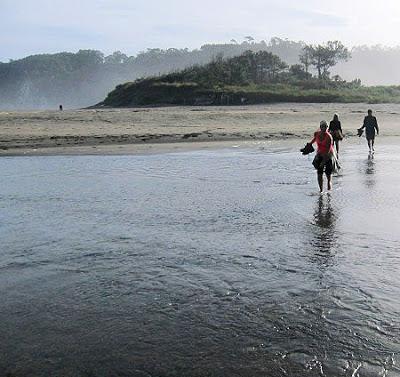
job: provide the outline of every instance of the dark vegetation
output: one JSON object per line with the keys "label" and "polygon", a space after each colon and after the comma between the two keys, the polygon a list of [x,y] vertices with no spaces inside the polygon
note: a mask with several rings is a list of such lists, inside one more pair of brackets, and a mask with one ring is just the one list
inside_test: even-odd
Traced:
{"label": "dark vegetation", "polygon": [[128,56],[118,51],[108,56],[99,51],[93,50],[81,50],[76,53],[64,52],[56,54],[49,54],[35,55],[6,63],[0,63],[0,109],[58,108],[58,104],[63,104],[64,108],[89,106],[100,101],[118,84],[129,81],[150,76],[155,76],[189,67],[198,64],[206,64],[220,54],[227,58],[239,55],[248,50],[254,51],[267,50],[278,54],[288,61],[293,62],[297,61],[299,51],[303,48],[303,43],[290,41],[274,38],[268,43],[262,41],[257,43],[250,38],[242,43],[233,42],[226,44],[207,44],[196,50],[170,48],[165,50],[159,49],[149,49],[134,56]]}
{"label": "dark vegetation", "polygon": [[[318,67],[310,63],[307,69],[307,56],[304,43],[291,41],[285,39],[273,38],[268,42],[263,41],[257,42],[249,36],[241,44],[234,40],[225,44],[207,44],[196,50],[180,49],[150,49],[135,56],[128,56],[118,51],[108,56],[96,50],[81,50],[76,53],[65,52],[56,54],[36,55],[7,63],[0,63],[0,109],[57,108],[59,104],[63,104],[64,108],[89,106],[101,100],[117,85],[121,83],[151,76],[153,77],[216,61],[221,57],[225,60],[243,54],[247,51],[255,52],[270,52],[288,64],[286,76],[291,69],[294,76],[303,74],[296,65],[302,63],[302,70],[318,77]],[[330,73],[331,81],[341,81],[340,77],[333,78],[338,73],[349,80],[357,77],[368,83],[381,82],[386,84],[400,82],[400,71],[396,69],[400,63],[400,48],[385,48],[380,46],[368,47],[363,46],[351,49],[351,59],[342,61],[333,67],[334,72]],[[379,100],[390,101],[397,92],[397,87],[385,88],[380,87],[371,89],[360,88],[361,97],[369,96],[371,101]],[[330,89],[331,93],[325,93],[327,100],[336,96],[330,85],[309,81],[296,87],[299,92],[295,95],[303,97],[302,86],[315,90]],[[288,89],[288,81],[293,82],[294,78],[288,79],[279,74],[279,87],[274,92],[278,99],[286,96],[288,91],[294,91],[293,85]],[[248,83],[240,90],[258,92],[260,89]],[[321,80],[332,67],[320,65]],[[275,90],[271,87],[278,84],[276,79],[269,82],[269,90]],[[312,47],[322,52],[327,45]],[[238,87],[235,92],[240,92]]]}
{"label": "dark vegetation", "polygon": [[[363,87],[358,79],[348,82],[344,81],[337,75],[331,77],[330,71],[339,61],[348,59],[350,55],[346,48],[339,42],[329,42],[325,45],[311,46],[305,46],[300,53],[303,64],[288,65],[277,56],[267,51],[252,52],[248,51],[239,56],[227,59],[220,56],[208,64],[195,66],[161,76],[138,80],[119,85],[98,105],[111,107],[130,106],[171,105],[233,105],[277,102],[398,102],[400,98],[400,87]],[[309,71],[311,67],[318,73],[313,76]]]}

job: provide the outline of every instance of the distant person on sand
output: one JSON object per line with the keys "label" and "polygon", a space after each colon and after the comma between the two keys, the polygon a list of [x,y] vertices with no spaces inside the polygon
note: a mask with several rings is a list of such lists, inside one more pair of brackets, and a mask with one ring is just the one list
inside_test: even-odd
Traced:
{"label": "distant person on sand", "polygon": [[63,111],[63,107],[60,103],[59,108],[60,109],[58,110]]}
{"label": "distant person on sand", "polygon": [[335,144],[337,154],[337,158],[339,155],[339,142],[343,139],[343,135],[341,126],[341,122],[339,120],[338,114],[334,114],[333,120],[330,122],[329,129],[328,129],[332,136],[334,144]]}
{"label": "distant person on sand", "polygon": [[361,128],[362,131],[365,127],[366,135],[366,137],[369,149],[369,152],[374,152],[374,148],[375,132],[376,130],[376,134],[379,135],[379,129],[376,117],[372,115],[372,110],[370,109],[368,110],[368,114],[364,119],[363,125]]}
{"label": "distant person on sand", "polygon": [[327,122],[324,120],[320,122],[320,130],[315,132],[314,137],[309,144],[317,143],[317,153],[313,161],[313,165],[317,171],[318,182],[321,193],[323,190],[323,173],[325,172],[327,179],[327,187],[330,191],[332,187],[332,182],[331,177],[336,165],[336,160],[335,153],[333,147],[333,139],[331,135],[328,131],[328,127]]}

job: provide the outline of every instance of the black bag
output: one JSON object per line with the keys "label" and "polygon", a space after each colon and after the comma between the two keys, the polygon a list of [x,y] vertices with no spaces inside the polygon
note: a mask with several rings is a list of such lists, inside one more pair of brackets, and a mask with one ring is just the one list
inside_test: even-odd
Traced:
{"label": "black bag", "polygon": [[307,155],[314,152],[315,150],[312,144],[308,143],[307,143],[304,148],[300,149],[300,151],[301,151],[303,155]]}
{"label": "black bag", "polygon": [[362,135],[364,130],[362,128],[358,128],[360,129],[357,129],[357,134],[360,138]]}

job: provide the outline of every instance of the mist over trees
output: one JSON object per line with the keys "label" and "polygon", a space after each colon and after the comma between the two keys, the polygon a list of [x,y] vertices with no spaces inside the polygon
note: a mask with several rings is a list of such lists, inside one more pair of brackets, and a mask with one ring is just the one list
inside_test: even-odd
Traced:
{"label": "mist over trees", "polygon": [[81,50],[76,53],[63,52],[56,54],[46,54],[30,56],[23,59],[0,64],[0,109],[6,109],[53,108],[62,103],[65,108],[72,107],[83,107],[91,105],[101,100],[118,84],[144,77],[158,75],[186,68],[198,64],[206,64],[218,56],[223,56],[227,58],[240,55],[247,50],[254,51],[269,51],[279,55],[288,63],[296,62],[303,43],[274,38],[268,43],[264,41],[256,42],[249,36],[241,43],[235,41],[225,44],[207,44],[196,50],[170,48],[165,50],[154,48],[140,53],[135,56],[128,56],[119,50],[108,56],[97,50]]}
{"label": "mist over trees", "polygon": [[187,82],[205,86],[226,85],[238,85],[261,84],[283,81],[289,79],[289,66],[276,55],[266,51],[253,52],[249,50],[240,55],[232,58],[224,59],[220,56],[209,63],[204,65],[196,65],[178,72],[165,75],[162,79],[166,82],[174,83],[177,82]]}
{"label": "mist over trees", "polygon": [[328,70],[333,67],[340,61],[347,61],[351,56],[347,48],[339,41],[329,41],[325,44],[313,45],[305,45],[299,56],[299,60],[304,66],[305,72],[309,73],[309,67],[312,65],[318,74],[318,79],[329,79],[331,72]]}
{"label": "mist over trees", "polygon": [[305,70],[305,66],[300,64],[288,65],[277,56],[267,51],[252,52],[248,50],[239,56],[230,58],[217,57],[209,63],[202,65],[195,65],[179,71],[155,77],[144,78],[118,85],[103,101],[97,104],[95,108],[114,107],[157,106],[172,105],[178,106],[185,105],[195,106],[200,105],[228,106],[232,105],[261,104],[275,102],[306,102],[389,103],[400,103],[400,86],[378,86],[370,87],[362,86],[360,80],[345,81],[337,75],[331,76],[329,70],[340,59],[346,58],[348,52],[343,50],[339,42],[327,42],[324,46],[324,50],[311,46],[317,57],[312,63],[320,68],[319,72],[313,75]]}
{"label": "mist over trees", "polygon": [[349,80],[356,77],[360,79],[364,85],[400,85],[400,71],[398,68],[400,65],[400,46],[394,47],[387,47],[379,45],[374,46],[359,46],[351,48],[351,59],[347,62],[339,62],[335,68],[334,72],[345,79]]}
{"label": "mist over trees", "polygon": [[[290,66],[289,70],[301,76],[310,73],[318,75],[318,67],[312,57],[312,49],[316,46],[309,46],[304,43],[277,38],[273,38],[268,42],[262,41],[258,42],[248,35],[243,42],[233,40],[225,44],[207,44],[198,49],[149,49],[134,56],[130,56],[118,51],[106,57],[102,52],[94,50],[81,50],[76,53],[65,52],[54,54],[36,55],[7,63],[0,63],[0,109],[25,109],[56,108],[60,103],[67,107],[85,107],[101,101],[116,85],[139,78],[154,76],[176,71],[196,65],[206,64],[218,58],[228,58],[241,55],[246,51],[259,52],[269,52],[277,56],[284,62]],[[332,68],[332,57],[319,67],[321,78],[325,75],[339,75],[348,81],[359,77],[364,84],[400,84],[400,74],[396,69],[400,60],[400,48],[368,47],[355,47],[351,51],[351,60],[341,62]],[[337,47],[343,51],[347,49],[342,45]],[[333,58],[335,64],[340,54]],[[308,48],[310,55],[303,55]]]}

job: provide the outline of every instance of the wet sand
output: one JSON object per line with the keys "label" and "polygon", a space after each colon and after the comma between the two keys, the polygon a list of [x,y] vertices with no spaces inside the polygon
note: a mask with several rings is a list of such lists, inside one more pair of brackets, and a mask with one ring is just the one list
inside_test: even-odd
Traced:
{"label": "wet sand", "polygon": [[[330,120],[335,112],[339,113],[347,137],[355,137],[357,128],[361,126],[366,110],[372,105],[362,104],[296,104],[292,103],[238,107],[178,107],[122,109],[91,109],[63,111],[0,112],[0,155],[115,154],[131,154],[220,147],[229,144],[244,143],[251,141],[293,139],[306,139],[310,137],[321,119]],[[372,106],[381,125],[383,136],[400,136],[400,105],[392,104]]]}

